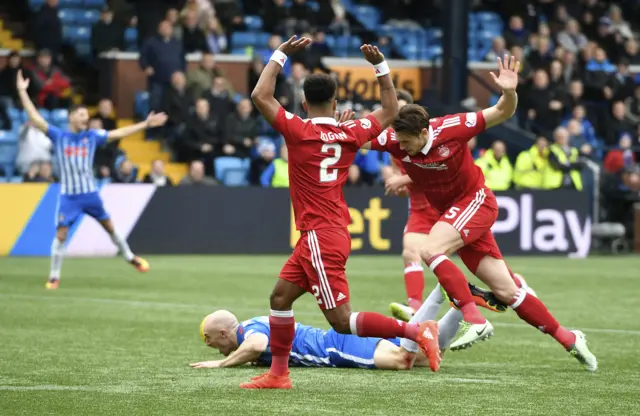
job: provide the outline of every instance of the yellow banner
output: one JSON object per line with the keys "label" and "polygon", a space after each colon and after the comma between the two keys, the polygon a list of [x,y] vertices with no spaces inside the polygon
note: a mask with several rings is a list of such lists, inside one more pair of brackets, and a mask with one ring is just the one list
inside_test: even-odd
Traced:
{"label": "yellow banner", "polygon": [[[330,66],[329,68],[337,74],[338,78],[338,99],[342,99],[346,96],[347,88],[365,99],[378,101],[380,99],[379,86],[372,67],[368,66]],[[421,78],[421,69],[417,68],[401,68],[397,69],[391,68],[392,78],[397,89],[403,89],[409,91],[415,100],[419,99],[422,93]]]}

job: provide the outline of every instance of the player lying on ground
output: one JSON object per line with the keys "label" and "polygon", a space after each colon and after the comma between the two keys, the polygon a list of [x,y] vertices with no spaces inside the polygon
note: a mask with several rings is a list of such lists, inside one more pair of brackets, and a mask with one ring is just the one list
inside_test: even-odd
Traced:
{"label": "player lying on ground", "polygon": [[167,117],[164,113],[150,113],[146,121],[130,126],[110,131],[100,130],[87,130],[89,119],[88,109],[84,106],[74,106],[69,113],[69,130],[62,130],[48,123],[39,113],[31,101],[27,92],[29,82],[19,70],[17,77],[17,87],[22,105],[27,113],[29,120],[53,142],[56,156],[60,170],[60,193],[58,199],[58,209],[56,214],[57,228],[51,251],[51,266],[49,278],[46,287],[50,289],[58,289],[65,244],[69,228],[74,224],[83,213],[96,219],[110,236],[126,260],[141,272],[149,271],[149,262],[133,254],[125,239],[115,231],[113,223],[104,208],[103,203],[99,195],[93,171],[94,156],[97,148],[107,142],[121,139],[151,127],[157,127],[165,124]]}
{"label": "player lying on ground", "polygon": [[[327,331],[295,322],[295,332],[292,348],[289,354],[289,365],[307,367],[337,367],[394,370],[405,370],[411,368],[411,360],[408,360],[406,351],[399,347],[400,339],[364,338],[353,335],[341,334],[332,329]],[[200,335],[207,346],[217,349],[225,358],[221,360],[197,362],[189,365],[195,368],[224,368],[240,366],[249,363],[268,367],[273,359],[269,346],[270,331],[269,317],[257,317],[241,322],[230,312],[223,310],[218,310],[204,318],[200,326]],[[429,365],[424,355],[418,352],[414,366],[425,367]],[[453,328],[450,334],[455,334],[457,328]]]}
{"label": "player lying on ground", "polygon": [[[464,318],[460,337],[452,347],[464,348],[493,333],[492,326],[480,313],[474,301],[463,273],[445,254],[457,251],[467,252],[463,260],[472,273],[482,277],[484,282],[500,301],[509,305],[521,319],[553,337],[592,372],[598,368],[596,358],[588,349],[584,334],[579,331],[570,331],[560,325],[540,300],[515,284],[490,230],[498,215],[498,207],[495,196],[486,186],[483,173],[474,163],[466,141],[486,130],[509,119],[516,111],[519,62],[513,57],[505,56],[504,62],[498,58],[499,75],[492,74],[493,80],[503,93],[496,106],[475,113],[459,114],[432,119],[424,108],[414,104],[405,105],[392,125],[396,133],[389,137],[382,137],[371,143],[372,150],[387,151],[402,163],[415,193],[421,191],[437,215],[426,219],[430,234],[419,234],[420,257],[426,262],[450,297],[460,309]],[[396,192],[410,183],[397,182],[386,185],[389,191]]]}
{"label": "player lying on ground", "polygon": [[273,357],[269,372],[240,387],[247,388],[292,388],[288,372],[289,353],[295,335],[295,322],[292,307],[294,302],[306,292],[311,292],[315,297],[327,320],[336,332],[367,337],[389,338],[400,337],[417,341],[429,358],[432,370],[437,371],[440,357],[437,339],[437,325],[404,323],[377,313],[368,312],[352,313],[349,301],[349,288],[344,268],[352,245],[347,227],[350,223],[350,215],[342,192],[349,170],[361,146],[374,139],[391,123],[398,113],[398,104],[388,65],[377,48],[367,45],[360,47],[365,59],[372,64],[380,85],[381,107],[364,119],[337,124],[335,117],[337,84],[334,79],[324,74],[312,74],[306,78],[303,87],[305,100],[303,104],[310,119],[305,120],[285,111],[274,97],[276,79],[289,55],[302,50],[312,42],[306,38],[298,39],[294,36],[278,48],[263,71],[252,95],[256,107],[269,123],[284,137],[289,153],[290,193],[297,229],[302,232],[293,253],[284,266],[270,298],[270,344]]}

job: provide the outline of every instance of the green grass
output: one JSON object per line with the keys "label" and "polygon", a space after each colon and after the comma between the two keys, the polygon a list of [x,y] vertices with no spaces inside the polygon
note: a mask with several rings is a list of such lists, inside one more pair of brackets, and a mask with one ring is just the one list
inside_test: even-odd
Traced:
{"label": "green grass", "polygon": [[[215,370],[191,370],[186,363],[215,358],[214,351],[206,348],[197,334],[202,317],[218,307],[233,310],[241,320],[268,312],[268,297],[284,257],[229,256],[225,257],[151,257],[152,272],[141,276],[118,259],[65,259],[61,290],[47,293],[43,287],[48,268],[48,259],[0,258],[0,415],[285,415],[382,415],[439,414],[456,415],[482,414],[551,415],[640,415],[640,322],[637,315],[640,298],[640,259],[631,257],[576,260],[561,258],[515,258],[509,264],[525,277],[564,325],[583,329],[601,365],[597,374],[589,374],[548,336],[522,324],[512,312],[490,316],[496,328],[496,337],[467,351],[447,354],[437,375],[420,368],[406,373],[345,369],[293,369],[294,391],[243,391],[237,385],[261,371],[255,368]],[[385,312],[389,301],[404,299],[399,257],[352,257],[349,268],[353,309]],[[295,306],[296,318],[304,323],[327,327],[311,296],[306,296]],[[426,285],[430,288],[435,280],[429,275]]]}

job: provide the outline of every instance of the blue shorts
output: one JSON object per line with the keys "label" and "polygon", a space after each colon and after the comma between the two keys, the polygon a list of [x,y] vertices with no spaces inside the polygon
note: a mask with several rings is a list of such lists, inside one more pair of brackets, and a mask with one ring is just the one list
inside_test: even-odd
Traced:
{"label": "blue shorts", "polygon": [[[332,329],[327,331],[325,338],[326,351],[329,357],[331,365],[338,367],[375,369],[374,360],[374,355],[376,347],[383,338],[362,338],[355,335],[351,335],[339,334]],[[399,346],[400,340],[396,338],[387,340]]]}
{"label": "blue shorts", "polygon": [[102,200],[97,192],[74,195],[59,195],[58,208],[56,217],[57,227],[71,227],[83,213],[89,215],[100,222],[110,218],[104,207]]}

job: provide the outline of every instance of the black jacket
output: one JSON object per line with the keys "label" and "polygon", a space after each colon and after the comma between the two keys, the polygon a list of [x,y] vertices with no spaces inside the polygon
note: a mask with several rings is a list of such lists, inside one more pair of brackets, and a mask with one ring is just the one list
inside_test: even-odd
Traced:
{"label": "black jacket", "polygon": [[37,49],[49,49],[54,55],[58,53],[62,46],[62,24],[60,19],[58,16],[58,8],[53,8],[46,4],[45,3],[37,13],[33,16],[31,29],[34,37],[34,41]]}
{"label": "black jacket", "polygon": [[114,22],[107,24],[101,21],[99,21],[93,26],[91,34],[91,43],[94,55],[98,55],[103,52],[113,49],[124,50],[124,28],[118,24]]}
{"label": "black jacket", "polygon": [[209,51],[204,32],[199,28],[190,29],[184,26],[182,27],[183,35],[182,39],[183,45],[183,49],[185,54],[197,52],[202,52]]}
{"label": "black jacket", "polygon": [[212,144],[217,151],[222,146],[221,138],[221,127],[218,121],[214,116],[203,120],[197,115],[192,115],[187,122],[183,141],[185,148],[186,146],[191,153],[199,153],[203,144]]}
{"label": "black jacket", "polygon": [[168,125],[177,126],[183,124],[188,120],[193,99],[190,93],[186,89],[181,93],[172,87],[167,87],[164,92],[162,99],[161,106],[162,110],[168,115]]}

